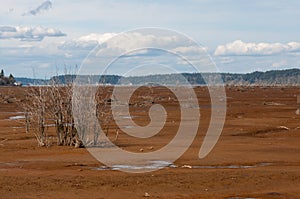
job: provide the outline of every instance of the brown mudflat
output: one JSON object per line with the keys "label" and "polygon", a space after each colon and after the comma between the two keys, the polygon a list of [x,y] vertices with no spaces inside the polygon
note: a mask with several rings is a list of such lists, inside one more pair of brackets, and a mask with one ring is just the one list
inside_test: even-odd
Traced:
{"label": "brown mudflat", "polygon": [[[56,146],[53,138],[53,145],[49,147],[38,147],[33,134],[26,134],[22,122],[22,117],[8,118],[22,115],[19,105],[27,88],[1,87],[0,93],[0,198],[134,198],[230,198],[300,198],[300,116],[296,115],[297,101],[297,95],[300,95],[300,88],[296,87],[291,88],[233,87],[226,88],[227,94],[227,116],[225,126],[219,141],[211,153],[203,159],[198,159],[198,153],[209,122],[210,114],[209,100],[207,90],[199,87],[195,89],[198,94],[201,114],[201,122],[198,134],[194,142],[184,155],[174,163],[178,168],[165,168],[154,172],[138,174],[133,174],[109,170],[99,170],[103,165],[92,157],[84,148],[77,149],[70,147]],[[167,126],[160,133],[149,140],[134,139],[121,132],[116,144],[126,150],[140,153],[144,153],[158,149],[173,138],[178,128],[180,111],[170,106],[176,106],[176,102],[166,101],[168,92],[161,89],[159,93],[161,103],[169,110]],[[142,117],[136,117],[136,124],[145,125],[149,120],[146,114]],[[140,106],[133,107],[130,112],[136,116],[140,115]]]}

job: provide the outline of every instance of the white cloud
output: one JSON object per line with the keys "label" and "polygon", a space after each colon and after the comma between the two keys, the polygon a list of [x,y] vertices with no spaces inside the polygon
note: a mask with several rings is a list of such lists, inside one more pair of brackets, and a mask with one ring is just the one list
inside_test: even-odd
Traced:
{"label": "white cloud", "polygon": [[290,42],[287,44],[289,47],[289,51],[292,52],[296,52],[300,51],[300,43],[294,42]]}
{"label": "white cloud", "polygon": [[64,50],[90,50],[97,46],[98,44],[98,42],[96,41],[84,41],[72,40],[70,41],[66,41],[62,43],[62,44],[58,46],[59,49]]}
{"label": "white cloud", "polygon": [[291,42],[286,44],[280,43],[246,43],[240,40],[235,40],[237,41],[223,45],[219,45],[216,49],[214,53],[216,56],[237,55],[245,55],[249,56],[262,55],[273,55],[282,53],[287,52],[291,52],[300,51],[300,43],[295,42]]}
{"label": "white cloud", "polygon": [[39,26],[35,27],[19,26],[1,26],[0,29],[0,39],[18,39],[22,41],[40,41],[44,39],[46,37],[57,37],[66,36],[66,34],[59,30],[52,28],[46,28]]}
{"label": "white cloud", "polygon": [[171,34],[161,34],[159,31],[150,33],[146,31],[145,32],[131,32],[123,33],[118,35],[112,39],[107,41],[99,50],[95,55],[99,57],[108,56],[114,56],[124,54],[131,57],[135,56],[138,57],[144,56],[154,57],[162,55],[167,57],[167,51],[186,56],[190,58],[194,55],[198,55],[204,52],[204,48],[196,46],[192,41],[187,39],[181,35]]}
{"label": "white cloud", "polygon": [[28,15],[33,15],[35,16],[39,14],[43,11],[49,10],[52,6],[52,5],[51,1],[48,0],[44,2],[36,8],[31,10],[26,13],[23,14],[23,16]]}
{"label": "white cloud", "polygon": [[[211,65],[206,61],[211,59],[206,53],[206,47],[198,46],[196,43],[180,34],[169,33],[162,31],[152,31],[152,29],[145,29],[143,30],[127,32],[119,34],[111,32],[100,34],[93,33],[81,36],[76,39],[68,40],[60,44],[58,48],[64,55],[65,59],[71,59],[81,58],[82,62],[84,59],[85,70],[83,73],[89,74],[97,68],[98,69],[107,65],[113,59],[118,58],[113,64],[112,71],[107,71],[113,74],[121,74],[127,70],[130,70],[130,67],[146,64],[156,64],[169,65],[176,68],[176,70],[191,71],[195,71],[195,68],[191,66],[191,63],[207,67]],[[188,65],[186,61],[182,62],[185,58],[189,61]],[[98,44],[102,44],[92,51]],[[176,56],[177,53],[180,56]],[[84,57],[88,55],[88,58]]]}
{"label": "white cloud", "polygon": [[82,42],[97,41],[98,43],[102,43],[106,41],[114,36],[118,35],[116,34],[118,33],[108,33],[100,34],[93,33],[86,35],[79,38],[78,39],[77,41]]}
{"label": "white cloud", "polygon": [[[190,51],[194,49],[187,47],[183,40],[182,42],[182,37],[170,36],[172,37],[167,36],[163,36],[148,34],[144,34],[137,32],[130,32],[128,33],[124,33],[120,34],[114,33],[109,33],[99,34],[93,33],[79,37],[78,39],[72,39],[74,40],[64,42],[60,47],[64,49],[89,49],[94,47],[98,44],[103,43],[107,41],[105,49],[110,51],[112,50],[120,52],[127,52],[128,49],[140,48],[142,46],[158,46],[162,48],[166,48],[170,49],[171,47],[175,48],[175,51]],[[115,36],[118,36],[113,39],[109,40],[111,38]]]}
{"label": "white cloud", "polygon": [[177,53],[190,54],[196,54],[199,53],[197,54],[201,53],[200,54],[207,51],[209,49],[206,47],[198,46],[194,46],[195,45],[191,46],[180,46],[173,49],[173,51]]}
{"label": "white cloud", "polygon": [[90,33],[92,34],[85,35],[73,40],[63,42],[62,45],[59,46],[60,49],[67,50],[72,50],[76,49],[83,50],[90,50],[97,46],[97,45],[102,43],[106,41],[116,35],[118,34],[114,33],[106,33],[102,34]]}

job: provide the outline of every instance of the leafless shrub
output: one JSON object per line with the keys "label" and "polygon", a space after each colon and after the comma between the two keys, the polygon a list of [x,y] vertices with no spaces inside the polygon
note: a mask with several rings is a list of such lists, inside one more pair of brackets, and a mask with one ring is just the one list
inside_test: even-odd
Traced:
{"label": "leafless shrub", "polygon": [[47,146],[48,142],[48,135],[47,135],[45,130],[46,126],[46,121],[47,115],[46,110],[48,106],[47,101],[47,88],[39,87],[33,87],[28,90],[29,91],[26,97],[26,102],[28,102],[24,104],[25,119],[26,127],[26,132],[29,133],[30,131],[33,132],[38,142],[39,147],[40,146]]}
{"label": "leafless shrub", "polygon": [[54,81],[49,85],[45,86],[29,87],[26,102],[23,106],[24,108],[25,115],[26,133],[33,132],[37,139],[39,146],[50,146],[48,133],[47,132],[48,127],[54,126],[56,132],[57,142],[58,145],[66,145],[79,147],[82,145],[77,133],[75,126],[74,121],[72,114],[72,85],[70,84],[63,85]]}
{"label": "leafless shrub", "polygon": [[[73,88],[71,82],[64,83],[60,84],[59,82],[53,80],[48,86],[35,86],[29,87],[26,99],[23,106],[25,114],[26,133],[32,132],[36,137],[39,146],[48,146],[52,144],[53,140],[49,138],[50,133],[52,138],[55,130],[56,143],[57,145],[81,147],[83,144],[88,147],[93,146],[106,146],[108,141],[99,135],[103,131],[106,137],[109,137],[109,132],[115,131],[115,135],[110,136],[113,142],[117,141],[119,133],[119,129],[115,127],[114,120],[110,104],[116,100],[112,94],[113,87],[104,85],[98,86],[92,84],[91,86],[82,86],[77,93],[73,96]],[[149,86],[147,95],[140,95],[132,102],[134,106],[145,107],[150,107],[156,100],[154,96],[153,97],[154,92],[152,87]],[[76,121],[76,129],[73,114],[80,114],[80,117],[75,117],[81,121]],[[91,96],[91,93],[94,93],[95,89],[97,89],[96,96]],[[95,114],[97,119],[95,121]],[[76,108],[78,105],[78,111]]]}

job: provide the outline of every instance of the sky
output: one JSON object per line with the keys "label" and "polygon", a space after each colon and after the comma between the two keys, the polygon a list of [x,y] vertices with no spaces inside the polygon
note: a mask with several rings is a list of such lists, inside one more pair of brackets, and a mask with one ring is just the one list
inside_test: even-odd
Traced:
{"label": "sky", "polygon": [[[96,46],[111,40],[109,45],[105,45],[106,53],[117,50],[124,54],[133,43],[126,43],[126,39],[117,42],[113,41],[117,34],[129,31],[128,37],[130,41],[134,41],[134,47],[145,46],[157,46],[178,52],[195,53],[191,57],[195,58],[200,53],[193,50],[195,45],[185,41],[179,36],[154,34],[150,32],[137,34],[133,30],[146,27],[155,27],[181,33],[199,44],[205,49],[220,72],[246,73],[256,71],[262,71],[292,68],[300,68],[300,1],[296,0],[285,1],[281,0],[176,0],[113,0],[109,1],[99,0],[84,1],[80,0],[13,0],[7,1],[1,0],[0,15],[0,68],[19,77],[29,77],[48,78],[54,75],[64,73],[66,69],[72,71],[80,68],[86,58]],[[155,60],[164,60],[156,65],[171,65],[180,70],[184,71],[186,66],[180,65],[180,61],[174,62],[163,53],[148,51],[141,53],[137,53],[133,56],[127,56],[127,65],[137,63],[141,65],[146,56],[148,65],[155,64]],[[118,69],[125,66],[116,64],[114,68]],[[160,59],[163,55],[166,59]],[[112,54],[102,54],[107,56]]]}

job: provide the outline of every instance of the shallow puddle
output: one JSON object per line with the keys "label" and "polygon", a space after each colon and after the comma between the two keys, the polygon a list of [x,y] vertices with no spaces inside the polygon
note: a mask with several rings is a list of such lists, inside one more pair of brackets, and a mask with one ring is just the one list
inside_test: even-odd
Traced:
{"label": "shallow puddle", "polygon": [[1,112],[1,114],[25,114],[25,112]]}
{"label": "shallow puddle", "polygon": [[212,166],[207,165],[199,166],[191,166],[191,168],[196,169],[244,169],[260,167],[272,165],[272,163],[258,163],[260,164],[250,165],[230,165],[218,166],[220,165]]}
{"label": "shallow puddle", "polygon": [[123,128],[127,129],[134,128],[134,126],[126,125],[128,126],[123,126]]}
{"label": "shallow puddle", "polygon": [[161,169],[167,167],[172,168],[176,168],[177,166],[170,162],[166,161],[151,161],[150,164],[146,165],[115,165],[111,167],[103,166],[98,167],[94,168],[91,169],[94,170],[123,170],[121,169],[134,170],[151,169]]}
{"label": "shallow puddle", "polygon": [[245,197],[231,197],[226,199],[255,199],[257,198],[253,198],[251,197],[252,198],[248,197],[244,198]]}
{"label": "shallow puddle", "polygon": [[179,168],[198,169],[246,169],[260,167],[272,165],[272,163],[260,163],[252,165],[205,165],[197,166],[185,165],[179,166],[167,161],[152,161],[147,165],[114,165],[111,167],[106,166],[102,166],[94,168],[91,169],[94,170],[120,170],[124,169],[131,170],[153,169],[172,168]]}
{"label": "shallow puddle", "polygon": [[9,120],[14,120],[25,119],[25,115],[19,115],[17,116],[13,116],[9,117]]}

